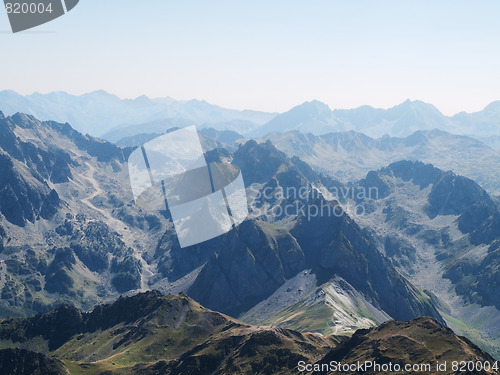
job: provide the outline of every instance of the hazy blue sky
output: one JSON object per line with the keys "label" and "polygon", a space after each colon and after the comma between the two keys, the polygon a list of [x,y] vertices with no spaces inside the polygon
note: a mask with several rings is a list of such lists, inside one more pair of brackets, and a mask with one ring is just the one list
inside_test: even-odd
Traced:
{"label": "hazy blue sky", "polygon": [[12,35],[5,11],[0,11],[0,89],[13,89],[23,94],[61,90],[76,94],[103,89],[121,97],[152,96],[170,96],[177,99],[203,99],[226,107],[282,111],[307,100],[316,99],[326,102],[332,108],[350,108],[365,104],[387,108],[409,98],[431,102],[448,115],[462,110],[475,111],[500,98],[500,1],[469,1],[456,0],[442,1],[347,1],[257,1],[81,0],[79,5],[66,15],[33,31]]}

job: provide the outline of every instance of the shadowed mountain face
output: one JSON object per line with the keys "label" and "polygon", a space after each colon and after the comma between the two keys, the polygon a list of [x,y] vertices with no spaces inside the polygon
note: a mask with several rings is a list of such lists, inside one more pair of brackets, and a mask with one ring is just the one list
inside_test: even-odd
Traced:
{"label": "shadowed mountain face", "polygon": [[[372,173],[369,178],[360,181],[360,185],[368,188],[372,185],[383,186],[383,193],[374,204],[384,208],[382,212],[386,214],[385,224],[397,230],[398,234],[410,237],[419,237],[436,248],[437,260],[445,262],[447,271],[446,276],[457,281],[459,274],[464,272],[465,263],[474,264],[481,261],[482,266],[478,265],[477,274],[470,270],[467,275],[479,280],[484,277],[497,279],[500,275],[490,275],[487,270],[494,272],[495,267],[489,268],[488,264],[497,265],[496,252],[500,238],[500,225],[499,227],[500,210],[493,200],[481,187],[471,180],[450,172],[444,172],[434,167],[418,162],[402,161]],[[493,296],[498,295],[496,290],[478,288],[472,293],[459,287],[459,292],[468,298],[484,304],[494,303],[500,309],[500,301]],[[396,199],[399,192],[404,194],[403,186],[407,188],[407,199],[422,200],[422,204],[407,208],[401,205],[401,199]],[[478,258],[463,255],[478,247],[485,247],[489,250]],[[440,220],[448,224],[441,227],[437,224],[433,229],[431,224]],[[417,211],[425,216],[427,223],[417,219]],[[410,198],[410,191],[413,187],[418,189]],[[370,220],[366,216],[363,221],[368,224]],[[458,230],[460,236],[452,232]],[[495,289],[495,282],[490,286]],[[488,283],[479,282],[482,286]]]}
{"label": "shadowed mountain face", "polygon": [[247,186],[257,183],[264,183],[269,184],[274,182],[278,182],[282,188],[298,188],[308,184],[322,184],[321,176],[314,172],[310,166],[303,162],[298,158],[288,158],[284,153],[277,150],[271,142],[268,142],[260,144],[253,140],[250,140],[240,147],[233,155],[232,163],[238,166],[245,176],[245,182]]}
{"label": "shadowed mountain face", "polygon": [[[296,238],[299,244],[305,249],[308,266],[317,274],[320,279],[328,280],[336,275],[341,277],[360,292],[367,296],[371,296],[372,303],[396,319],[403,320],[411,319],[415,315],[436,317],[436,312],[434,308],[429,302],[429,298],[406,280],[396,271],[392,267],[388,267],[389,262],[382,256],[369,238],[361,229],[347,214],[337,217],[318,217],[308,220],[304,217],[300,218],[291,232]],[[321,202],[316,204],[321,206]]]}
{"label": "shadowed mountain face", "polygon": [[[495,367],[495,360],[464,337],[458,337],[449,329],[443,327],[433,319],[427,318],[419,318],[405,323],[392,321],[385,323],[374,329],[357,331],[351,338],[341,343],[316,364],[318,369],[327,368],[330,363],[352,364],[370,362],[375,362],[379,365],[398,364],[403,368],[407,365],[421,364],[430,365],[430,370],[424,368],[414,371],[420,373],[431,373],[454,374],[459,373],[451,367],[454,361],[489,362],[490,366]],[[378,370],[374,368],[367,367],[359,371],[342,371],[348,374],[378,374],[389,371]],[[498,371],[491,368],[487,371],[476,371],[467,373],[482,374],[492,374]],[[312,374],[335,374],[339,372],[338,371],[313,371]],[[446,363],[446,370],[437,370],[437,363]]]}
{"label": "shadowed mountain face", "polygon": [[14,349],[4,349],[0,350],[0,372],[3,374],[17,374],[28,375],[35,374],[58,375],[64,375],[68,374],[68,370],[62,362],[41,354],[23,349],[12,348]]}
{"label": "shadowed mountain face", "polygon": [[210,259],[188,292],[193,298],[211,308],[236,316],[252,307],[269,296],[287,280],[306,268],[305,256],[302,249],[292,235],[285,230],[268,223],[257,221],[247,221],[224,237],[215,240],[214,247],[220,249],[217,256]]}
{"label": "shadowed mountain face", "polygon": [[[441,318],[430,302],[428,297],[416,289],[403,278],[386,262],[354,223],[346,216],[321,224],[326,232],[316,236],[320,224],[314,221],[310,222],[300,218],[290,233],[269,223],[259,222],[248,222],[218,241],[221,252],[209,261],[187,293],[208,307],[234,315],[239,315],[269,296],[289,279],[293,277],[300,271],[308,268],[318,275],[320,285],[337,276],[342,277],[359,291],[369,297],[374,306],[399,319],[409,319],[414,316],[425,315]],[[312,225],[316,227],[313,237],[311,230]]]}
{"label": "shadowed mountain face", "polygon": [[63,306],[51,312],[30,318],[4,320],[0,322],[0,345],[6,349],[0,350],[0,369],[16,369],[13,373],[30,374],[37,370],[44,374],[78,373],[83,374],[206,374],[295,374],[301,363],[319,364],[339,359],[344,362],[358,359],[382,361],[387,358],[415,363],[433,362],[438,358],[448,361],[456,360],[493,361],[490,357],[465,339],[458,337],[431,318],[422,318],[405,323],[391,321],[376,329],[358,331],[351,339],[322,335],[266,326],[252,326],[205,308],[184,295],[161,295],[157,290],[119,299],[114,304],[97,306],[92,312],[83,312],[73,307]]}
{"label": "shadowed mountain face", "polygon": [[[321,198],[315,198],[312,192],[303,201],[304,209],[291,218],[285,228],[275,223],[261,221],[247,222],[229,233],[207,242],[204,246],[212,250],[213,255],[208,261],[193,284],[188,290],[188,294],[208,307],[233,315],[241,314],[269,296],[288,280],[304,269],[311,269],[317,276],[320,285],[339,275],[370,299],[375,307],[398,319],[408,319],[420,315],[428,315],[440,318],[427,296],[410,285],[386,262],[375,247],[350,217],[341,210],[336,212],[339,207],[337,202],[328,202]],[[293,186],[296,190],[310,188],[311,184],[321,184],[323,180],[299,160],[289,159],[269,143],[259,144],[254,141],[249,141],[234,153],[233,162],[240,167],[248,184],[264,182],[265,189],[284,191]],[[274,194],[269,194],[268,200],[277,207],[297,203],[294,197],[284,197],[282,201],[273,201]],[[306,217],[306,212],[321,208],[325,211],[313,217]],[[264,216],[265,221],[274,219]],[[186,248],[187,255],[192,250]]]}

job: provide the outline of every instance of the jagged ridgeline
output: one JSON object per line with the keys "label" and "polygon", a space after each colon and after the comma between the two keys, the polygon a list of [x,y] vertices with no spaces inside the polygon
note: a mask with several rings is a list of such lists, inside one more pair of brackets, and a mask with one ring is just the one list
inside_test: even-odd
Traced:
{"label": "jagged ridgeline", "polygon": [[[1,120],[1,145],[5,169],[1,183],[3,226],[2,307],[6,314],[23,315],[45,310],[64,301],[86,308],[126,291],[160,285],[167,289],[174,284],[213,308],[235,315],[241,314],[268,297],[287,281],[305,269],[314,269],[324,283],[334,276],[340,276],[367,296],[374,308],[396,318],[407,319],[420,315],[440,316],[427,296],[415,289],[386,262],[354,222],[345,213],[339,218],[318,218],[325,231],[318,235],[327,246],[317,244],[307,238],[310,222],[295,214],[287,228],[270,222],[270,216],[250,221],[226,235],[188,249],[181,249],[168,221],[157,212],[142,212],[132,204],[124,161],[130,151],[76,132],[67,124],[40,122],[32,117],[19,114]],[[232,155],[224,154],[244,172],[247,185],[259,184],[299,188],[322,183],[321,178],[299,159],[289,159],[269,143],[261,144],[251,141],[241,147]],[[337,269],[335,258],[342,256],[345,260],[344,270]],[[155,229],[164,234],[158,243],[152,242]],[[394,292],[402,303],[394,304],[388,294]],[[219,159],[225,155],[211,152],[210,157]],[[369,257],[373,257],[373,266],[367,267]],[[353,269],[373,271],[357,274]],[[305,205],[315,203],[300,197]],[[284,201],[272,203],[279,206],[288,203]]]}
{"label": "jagged ridgeline", "polygon": [[[114,304],[97,306],[92,312],[84,312],[71,306],[63,306],[53,311],[30,318],[4,320],[0,326],[0,371],[4,374],[30,373],[55,374],[75,373],[82,374],[169,374],[173,375],[192,374],[294,374],[307,364],[314,368],[334,360],[344,363],[373,360],[400,363],[413,362],[435,364],[437,354],[442,362],[460,358],[466,361],[495,362],[490,356],[464,338],[458,337],[431,318],[421,318],[405,323],[389,322],[376,329],[360,331],[351,338],[304,333],[276,327],[252,326],[219,313],[206,309],[185,295],[163,295],[156,290],[131,297],[119,298]],[[377,345],[383,341],[383,350]]]}
{"label": "jagged ridgeline", "polygon": [[[122,292],[141,287],[142,264],[134,254],[134,249],[126,245],[119,233],[114,229],[125,227],[127,219],[136,227],[149,228],[160,225],[157,216],[137,213],[129,214],[129,202],[127,186],[123,182],[127,176],[122,167],[130,151],[76,132],[69,125],[50,122],[42,123],[32,117],[18,114],[11,117],[0,119],[0,210],[1,214],[0,227],[2,257],[0,280],[2,301],[0,313],[5,316],[30,314],[48,309],[65,301],[89,308],[109,294],[106,289]],[[131,236],[141,234],[129,231]]]}
{"label": "jagged ridgeline", "polygon": [[[440,323],[462,328],[483,347],[494,348],[495,336],[485,337],[486,330],[480,331],[456,305],[469,309],[475,302],[485,307],[498,305],[494,298],[489,300],[480,290],[482,285],[497,278],[498,205],[485,191],[470,180],[429,166],[398,164],[368,174],[365,180],[346,184],[318,172],[297,157],[290,157],[275,148],[271,141],[242,141],[236,134],[205,130],[201,137],[209,162],[231,162],[241,169],[247,189],[252,217],[229,233],[186,249],[180,247],[168,212],[144,211],[135,206],[130,188],[126,161],[133,148],[123,148],[75,131],[69,124],[42,122],[31,116],[17,114],[10,117],[0,116],[0,315],[4,317],[24,317],[47,312],[65,303],[87,311],[101,303],[117,299],[120,295],[155,289],[165,294],[183,292],[208,308],[238,318],[247,324],[266,325],[326,335],[351,335],[359,328],[369,329],[391,319],[406,321],[422,316],[431,317]],[[418,249],[430,249],[444,262],[431,285],[417,275],[415,269],[428,270]],[[470,249],[488,255],[488,272],[474,274],[473,270],[481,265],[474,261],[465,270],[460,264],[469,258],[452,256],[447,240],[466,254]],[[356,191],[374,187],[380,193],[373,197],[348,195],[328,200],[317,191]],[[400,206],[413,204],[428,221],[418,220],[422,227],[415,228],[415,215],[405,216]],[[417,200],[408,199],[397,187],[405,186],[421,192]],[[348,209],[350,203],[363,206],[366,212],[362,217]],[[317,207],[327,208],[328,215],[309,215]],[[456,286],[459,300],[447,300]],[[436,280],[442,275],[448,284],[439,284]],[[465,297],[469,291],[475,291],[468,301]],[[494,328],[494,319],[487,322]],[[23,353],[11,352],[14,357]]]}

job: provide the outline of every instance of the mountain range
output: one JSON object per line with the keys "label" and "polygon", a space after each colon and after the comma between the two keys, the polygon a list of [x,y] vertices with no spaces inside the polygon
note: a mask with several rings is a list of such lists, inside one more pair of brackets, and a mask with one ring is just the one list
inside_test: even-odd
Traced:
{"label": "mountain range", "polygon": [[476,183],[462,176],[443,171],[428,164],[414,161],[401,161],[375,172],[371,172],[352,189],[369,189],[377,186],[378,195],[357,202],[367,208],[363,215],[356,215],[356,221],[371,234],[372,239],[379,244],[379,249],[393,262],[394,266],[414,284],[439,300],[439,310],[449,325],[457,331],[484,342],[489,341],[488,347],[492,353],[497,353],[500,346],[500,335],[499,324],[500,312],[499,291],[495,280],[499,280],[500,209],[496,202]]}
{"label": "mountain range", "polygon": [[387,110],[365,106],[349,110],[343,109],[336,109],[332,111],[326,104],[314,100],[302,104],[276,117],[255,132],[260,136],[264,136],[272,132],[285,132],[291,130],[298,130],[303,133],[309,133],[320,135],[334,132],[351,130],[364,133],[369,136],[380,137],[385,135],[396,136],[406,136],[418,130],[447,129],[455,132],[459,129],[453,120],[445,116],[434,106],[420,101],[412,101],[408,100]]}
{"label": "mountain range", "polygon": [[192,125],[204,126],[208,124],[215,128],[248,131],[270,120],[276,114],[254,111],[239,111],[222,108],[200,100],[180,101],[169,98],[150,98],[143,96],[133,99],[121,99],[102,90],[78,96],[62,92],[54,92],[47,94],[36,93],[24,96],[20,95],[13,91],[0,91],[0,107],[5,114],[10,115],[20,112],[32,115],[42,120],[52,120],[64,123],[68,122],[78,131],[101,137],[106,134],[106,138],[112,138],[115,133],[119,132],[121,136],[117,140],[123,137],[138,134],[130,134],[127,127],[134,127],[152,132],[161,129],[164,133],[169,127]]}
{"label": "mountain range", "polygon": [[213,128],[219,130],[231,130],[255,139],[264,137],[270,133],[296,130],[304,134],[321,135],[334,132],[355,131],[374,138],[379,138],[387,135],[393,137],[406,137],[417,131],[428,131],[436,129],[460,135],[466,135],[479,140],[498,150],[500,142],[500,102],[496,101],[488,105],[481,111],[471,113],[461,112],[453,116],[444,116],[434,105],[419,101],[407,101],[388,109],[374,108],[366,105],[353,109],[330,109],[327,105],[316,100],[306,102],[280,114],[247,110],[239,111],[222,108],[200,100],[180,101],[169,98],[150,98],[143,96],[133,99],[121,99],[114,95],[99,91],[77,96],[61,92],[42,94],[36,93],[24,96],[20,95],[13,91],[1,91],[0,96],[0,106],[5,114],[10,115],[20,112],[32,115],[42,120],[51,120],[71,123],[76,130],[116,142],[124,138],[146,133],[165,133],[169,128],[196,125],[200,128]]}
{"label": "mountain range", "polygon": [[[241,141],[235,133],[205,129],[201,137],[209,162],[229,162],[238,167],[244,176],[251,218],[224,235],[188,248],[180,248],[168,211],[142,211],[133,202],[126,161],[134,147],[120,147],[74,130],[71,126],[22,114],[6,116],[0,113],[0,315],[5,318],[54,315],[50,311],[67,304],[84,310],[147,290],[155,289],[166,295],[184,293],[209,309],[233,316],[248,325],[336,336],[350,336],[360,329],[371,329],[391,320],[408,321],[424,316],[430,317],[435,329],[447,325],[499,359],[500,318],[497,286],[500,218],[498,200],[472,179],[414,160],[399,161],[367,173],[363,178],[349,182],[339,181],[330,174],[319,173],[300,157],[288,155],[275,147],[271,139]],[[22,347],[26,352],[4,352],[10,359],[24,356],[57,368],[62,364],[31,355],[32,347]],[[94,362],[88,353],[99,353],[88,349],[67,361]],[[435,134],[458,143],[475,141],[439,132]],[[410,137],[403,141],[391,140],[395,148],[411,147]],[[345,133],[368,145],[375,140],[353,133]],[[44,352],[45,342],[35,339],[35,352]],[[416,145],[429,138],[421,131],[413,140]],[[151,361],[135,358],[119,366]],[[347,142],[341,147],[358,149],[357,143]],[[374,191],[376,195],[357,194],[362,191]],[[404,329],[387,323],[391,329]],[[477,141],[479,153],[484,145]]]}
{"label": "mountain range", "polygon": [[409,136],[402,138],[388,136],[375,139],[358,132],[352,131],[333,133],[318,136],[311,134],[305,134],[295,131],[268,134],[264,140],[269,140],[279,149],[291,157],[295,156],[300,158],[319,171],[327,174],[340,181],[346,182],[362,179],[369,171],[378,169],[400,160],[417,160],[432,164],[444,170],[451,170],[458,174],[466,176],[474,180],[491,193],[496,195],[500,195],[500,152],[475,139],[438,130],[419,130]]}
{"label": "mountain range", "polygon": [[[33,117],[18,114],[1,120],[2,138],[0,145],[5,162],[0,184],[3,243],[2,292],[4,315],[44,311],[65,300],[84,308],[130,290],[155,287],[165,291],[175,288],[194,296],[208,307],[237,316],[268,297],[286,282],[304,269],[312,269],[322,284],[333,278],[341,278],[369,300],[373,311],[401,320],[427,314],[443,321],[427,296],[412,286],[393,269],[352,219],[345,213],[338,217],[322,218],[320,225],[327,229],[320,243],[307,235],[311,222],[300,213],[290,218],[287,228],[274,223],[273,215],[259,215],[225,235],[186,249],[180,248],[171,221],[156,212],[143,212],[133,204],[124,160],[130,151],[76,132],[67,125],[39,121]],[[270,142],[262,144],[252,141],[240,147],[229,158],[241,169],[248,187],[258,184],[310,189],[310,185],[321,183],[321,178],[307,165],[276,150]],[[298,202],[306,207],[319,204],[318,197],[309,196],[277,201],[270,197],[264,203],[277,207]],[[342,257],[344,266],[338,269],[336,257]],[[358,274],[352,275],[353,268],[360,269]],[[395,299],[401,300],[397,306],[391,302]],[[335,207],[335,202],[321,202]]]}
{"label": "mountain range", "polygon": [[275,117],[266,124],[249,133],[252,137],[263,137],[270,133],[297,130],[304,134],[311,133],[315,135],[321,135],[334,132],[351,131],[359,132],[371,137],[378,138],[388,135],[394,137],[406,137],[417,131],[427,131],[436,129],[460,135],[466,135],[483,141],[494,147],[498,146],[498,138],[500,134],[500,102],[494,102],[485,107],[482,111],[471,113],[462,112],[450,117],[444,115],[433,105],[420,101],[407,101],[388,109],[382,109],[365,106],[353,109],[336,109],[332,111],[326,104],[314,100],[295,107],[290,110]]}

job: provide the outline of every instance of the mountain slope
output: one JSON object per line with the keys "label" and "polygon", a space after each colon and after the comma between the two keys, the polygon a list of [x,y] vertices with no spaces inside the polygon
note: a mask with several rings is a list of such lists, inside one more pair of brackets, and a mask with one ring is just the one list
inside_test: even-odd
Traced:
{"label": "mountain slope", "polygon": [[[182,374],[195,372],[202,373],[215,373],[219,370],[225,369],[240,373],[250,366],[254,368],[254,373],[266,373],[270,371],[289,371],[298,360],[317,360],[340,341],[334,337],[326,337],[267,327],[252,327],[221,314],[206,309],[185,296],[163,296],[157,292],[148,292],[130,297],[118,299],[114,304],[97,306],[92,312],[83,312],[77,309],[65,306],[43,315],[38,315],[32,318],[4,320],[0,326],[0,345],[5,348],[12,347],[28,348],[39,351],[63,361],[73,373],[93,373],[105,371],[122,374],[135,373],[153,373]],[[271,357],[277,361],[270,362]]]}
{"label": "mountain slope", "polygon": [[[402,366],[400,371],[388,370],[384,372],[403,372],[405,365],[418,366],[414,371],[419,373],[446,374],[455,374],[459,372],[453,369],[453,361],[490,363],[489,371],[476,371],[467,373],[488,374],[497,373],[498,364],[493,358],[463,337],[457,337],[450,329],[442,327],[435,321],[429,318],[419,318],[405,323],[392,321],[386,323],[374,329],[358,331],[349,339],[341,343],[316,364],[319,370],[323,364],[327,366],[332,363],[349,365],[358,363],[375,362],[380,366],[392,363],[394,369],[396,365]],[[359,371],[342,371],[348,374],[379,374],[381,371],[369,366]],[[331,371],[314,371],[313,374],[335,374],[339,372],[330,370]],[[446,369],[437,369],[437,363],[446,364]],[[430,365],[430,370],[426,367],[419,367],[423,365]]]}
{"label": "mountain slope", "polygon": [[209,261],[187,293],[196,300],[210,308],[235,316],[249,309],[270,295],[284,283],[306,267],[303,252],[295,239],[284,229],[257,221],[252,222],[247,221],[224,237],[215,241],[220,251],[217,256]]}
{"label": "mountain slope", "polygon": [[[3,136],[0,141],[5,168],[0,191],[17,192],[23,211],[2,207],[0,222],[0,279],[2,316],[24,316],[46,311],[64,302],[86,309],[134,290],[157,288],[165,292],[186,292],[211,308],[239,316],[257,324],[266,323],[308,331],[350,333],[360,327],[371,327],[391,318],[404,320],[427,314],[440,320],[442,315],[456,327],[455,318],[491,335],[493,340],[480,335],[479,340],[496,341],[496,310],[480,310],[496,306],[494,283],[497,277],[498,206],[478,185],[464,178],[415,163],[397,164],[378,172],[373,172],[358,184],[344,185],[317,173],[297,157],[289,158],[268,142],[248,141],[232,153],[222,149],[207,153],[208,160],[227,160],[240,167],[246,182],[251,218],[224,236],[184,249],[180,247],[167,212],[140,211],[132,202],[125,159],[129,151],[76,132],[68,125],[39,121],[29,116],[17,115],[0,120]],[[353,203],[366,207],[367,215],[358,217],[348,209],[336,211],[340,203],[323,194],[325,187],[378,188],[380,196]],[[433,277],[426,277],[426,268],[412,269],[420,256],[439,257],[442,269],[430,269]],[[312,280],[303,291],[296,277],[308,269]],[[460,297],[470,293],[469,301],[450,299],[448,283],[457,288]],[[472,278],[478,267],[485,269],[479,278]],[[468,260],[468,253],[477,255],[475,263]],[[318,208],[329,210],[327,215],[319,214]],[[258,311],[262,303],[269,314]],[[488,297],[486,284],[493,293]],[[349,196],[341,204],[349,203]]]}
{"label": "mountain slope", "polygon": [[[257,220],[244,223],[231,232],[207,242],[205,246],[211,255],[198,263],[207,262],[187,293],[208,307],[233,315],[240,314],[269,297],[287,281],[305,269],[312,269],[312,273],[317,276],[317,288],[337,277],[342,277],[377,308],[396,319],[408,319],[421,315],[428,315],[441,319],[428,297],[408,283],[383,257],[353,220],[344,211],[336,212],[339,203],[322,199],[312,185],[321,186],[323,180],[299,160],[289,159],[269,143],[258,144],[254,141],[249,141],[234,153],[233,162],[240,167],[250,190],[257,184],[264,183],[259,191],[267,191],[266,197],[255,199],[250,205]],[[284,207],[291,208],[285,218],[278,214],[268,214]],[[325,210],[320,214],[307,216],[313,210]],[[333,320],[333,312],[323,317],[326,321]],[[263,210],[261,204],[271,204],[270,208]],[[189,249],[182,251],[185,257],[193,250]],[[303,194],[295,195],[299,190]]]}
{"label": "mountain slope", "polygon": [[[382,317],[391,316],[400,320],[427,314],[441,319],[429,298],[409,284],[380,254],[370,240],[345,212],[341,212],[338,218],[333,213],[338,204],[318,198],[318,189],[325,180],[299,159],[289,159],[269,143],[260,144],[251,140],[240,147],[232,156],[232,163],[239,166],[245,178],[252,218],[230,232],[201,244],[183,249],[179,248],[174,239],[166,235],[160,242],[154,256],[164,277],[172,281],[177,280],[196,270],[193,282],[188,287],[187,294],[210,308],[233,315],[240,315],[270,297],[283,285],[302,271],[311,268],[316,278],[316,289],[326,288],[337,277],[343,277],[358,294],[372,303],[374,312],[364,311],[358,313],[360,318],[378,316],[369,323],[373,326]],[[335,321],[335,306],[327,308],[314,324],[326,325]],[[303,215],[323,205],[330,214],[309,218]],[[317,233],[316,239],[311,239],[306,233]],[[326,267],[319,266],[318,258],[325,262]],[[358,319],[365,326],[369,322]],[[398,303],[390,302],[393,296]],[[357,328],[354,323],[350,330]],[[330,326],[330,331],[337,328]]]}
{"label": "mountain slope", "polygon": [[439,308],[451,326],[463,333],[470,335],[473,330],[478,330],[469,337],[475,336],[482,347],[491,348],[492,354],[499,355],[497,350],[500,337],[500,302],[497,285],[500,278],[499,269],[500,212],[496,203],[481,187],[471,180],[420,162],[402,161],[368,174],[366,179],[360,181],[358,188],[365,189],[377,187],[379,194],[358,202],[367,208],[366,213],[355,217],[356,221],[371,234],[372,238],[400,272],[416,285],[441,301]]}
{"label": "mountain slope", "polygon": [[[347,214],[340,215],[320,216],[311,218],[301,217],[291,232],[304,250],[308,266],[317,274],[320,279],[327,280],[335,275],[344,279],[358,291],[369,298],[372,304],[396,319],[407,320],[417,316],[429,316],[441,318],[426,295],[412,285],[388,264],[387,260],[381,256],[378,250],[370,240]],[[327,203],[315,202],[319,208],[333,204]]]}
{"label": "mountain slope", "polygon": [[241,320],[251,324],[258,324],[275,325],[300,331],[311,331],[323,334],[350,335],[357,329],[374,327],[390,319],[389,315],[374,306],[364,295],[359,292],[340,276],[336,276],[318,287],[317,276],[309,270],[304,270],[293,278],[288,280],[268,298],[240,316]]}
{"label": "mountain slope", "polygon": [[0,285],[2,300],[0,311],[2,315],[23,315],[45,310],[64,301],[89,308],[113,294],[142,287],[143,263],[132,249],[150,242],[143,229],[159,225],[161,217],[142,213],[127,203],[131,200],[127,182],[127,171],[122,166],[130,151],[79,133],[66,124],[39,121],[31,116],[17,114],[0,120],[0,197],[1,246],[0,271]]}
{"label": "mountain slope", "polygon": [[[327,201],[317,201],[319,188],[332,181],[316,173],[297,157],[291,159],[268,143],[247,142],[231,154],[223,149],[206,153],[210,161],[228,160],[240,167],[246,182],[252,213],[251,219],[225,235],[185,249],[180,247],[168,212],[149,212],[141,210],[132,203],[125,160],[130,151],[76,132],[70,126],[51,122],[42,123],[30,116],[16,115],[0,120],[5,136],[0,144],[16,178],[3,181],[5,191],[15,191],[25,200],[31,216],[14,221],[12,214],[19,211],[3,207],[2,229],[3,249],[0,260],[1,313],[5,316],[20,316],[45,311],[63,302],[89,309],[96,304],[130,291],[158,288],[164,291],[185,291],[211,308],[235,315],[243,313],[269,297],[286,282],[304,270],[312,268],[318,280],[317,288],[328,288],[329,281],[340,275],[353,287],[353,299],[372,301],[375,316],[390,316],[400,320],[428,314],[441,319],[431,300],[415,289],[384,260],[367,238],[345,212],[339,220],[327,217],[319,218],[311,225],[303,214]],[[324,236],[330,245],[319,251],[304,233],[310,225],[330,229],[335,237]],[[345,263],[344,268],[331,267],[323,270],[314,259],[316,255],[333,264],[339,256]],[[39,198],[20,189],[16,181],[33,182],[33,191],[56,201]],[[320,317],[320,324],[335,320],[333,308]],[[65,163],[56,167],[50,163],[52,155],[63,155]],[[355,276],[348,274],[348,268],[359,270],[373,269]],[[397,306],[389,301],[389,295],[402,300]],[[365,312],[358,313],[364,328],[368,321],[363,320]],[[56,180],[52,171],[65,172]],[[395,294],[389,293],[388,285],[394,287]],[[375,318],[369,325],[375,325],[380,319]],[[286,207],[298,208],[294,213]],[[264,191],[268,194],[252,195]]]}
{"label": "mountain slope", "polygon": [[51,358],[39,353],[37,353],[23,349],[2,349],[0,352],[0,372],[7,375],[14,374],[35,374],[58,375],[65,375],[69,374],[69,370],[67,368],[61,361]]}

